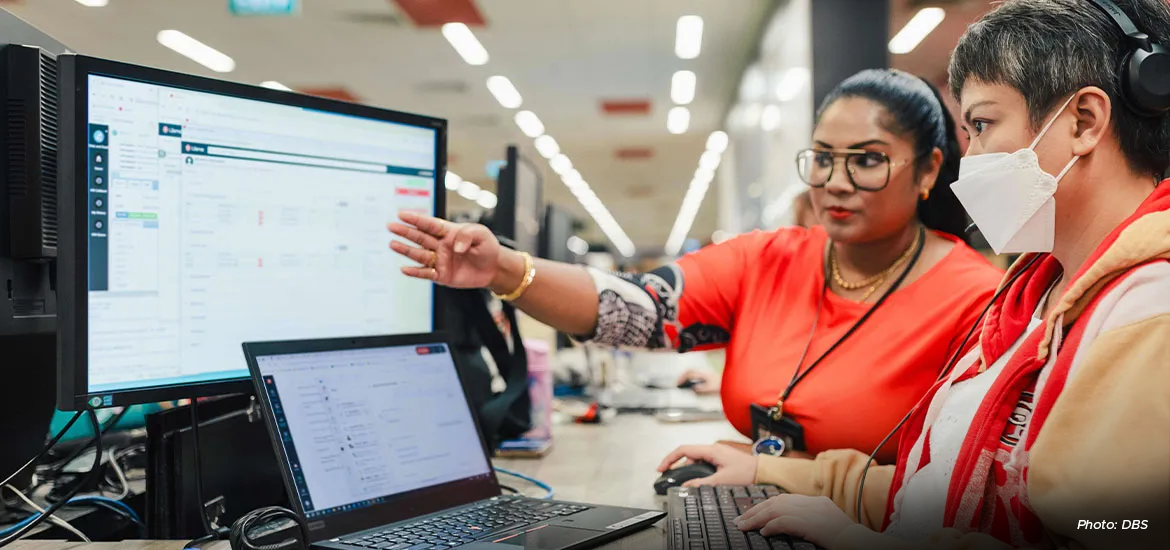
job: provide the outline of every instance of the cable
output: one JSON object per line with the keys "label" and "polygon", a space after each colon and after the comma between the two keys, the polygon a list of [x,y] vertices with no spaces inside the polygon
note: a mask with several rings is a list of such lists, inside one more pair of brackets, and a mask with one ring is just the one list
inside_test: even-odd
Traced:
{"label": "cable", "polygon": [[121,502],[94,496],[96,497],[78,497],[70,500],[69,505],[88,505],[107,510],[133,523],[137,528],[139,538],[145,538],[146,534],[146,528],[145,524],[133,509]]}
{"label": "cable", "polygon": [[111,450],[108,454],[111,467],[117,476],[122,486],[122,491],[116,498],[117,501],[126,498],[130,492],[130,487],[129,482],[113,450]]}
{"label": "cable", "polygon": [[94,429],[95,435],[89,442],[77,448],[64,458],[60,460],[46,473],[46,477],[55,477],[74,460],[83,454],[98,438],[99,433],[103,436],[117,424],[125,416],[130,407],[123,407],[120,411],[113,416],[106,424],[99,429]]}
{"label": "cable", "polygon": [[191,418],[192,450],[194,465],[194,483],[198,508],[197,512],[206,533],[204,536],[191,541],[184,546],[184,549],[197,548],[206,543],[221,540],[230,533],[230,529],[214,526],[207,516],[206,503],[204,499],[202,472],[201,451],[200,453],[198,402],[197,398],[191,398],[189,406]]}
{"label": "cable", "polygon": [[[53,504],[43,513],[37,515],[26,523],[21,522],[20,527],[4,532],[4,538],[0,540],[0,547],[6,546],[12,542],[21,538],[30,531],[51,516],[77,494],[86,483],[82,482],[75,485],[64,498]],[[100,472],[101,467],[102,449],[101,429],[94,409],[87,409],[90,414],[93,429],[96,435],[96,450],[93,464],[87,475],[89,481]]]}
{"label": "cable", "polygon": [[206,534],[210,536],[216,533],[207,515],[206,510],[206,503],[204,499],[199,432],[198,398],[191,398],[189,406],[191,419],[192,449],[194,464],[195,489],[198,507],[198,513]]}
{"label": "cable", "polygon": [[[125,460],[128,458],[138,454],[146,454],[146,445],[143,443],[138,443],[118,452],[115,456],[116,460]],[[127,468],[123,466],[123,471],[126,475],[127,479],[132,481],[144,479],[147,477],[145,473],[141,473],[137,475],[131,475]]]}
{"label": "cable", "polygon": [[523,474],[509,470],[497,467],[493,469],[498,473],[503,474],[526,481],[546,491],[547,494],[539,498],[546,500],[552,499],[555,494],[554,489],[549,485],[541,481]]}
{"label": "cable", "polygon": [[[282,550],[299,547],[307,548],[310,540],[307,525],[303,517],[293,511],[280,507],[267,507],[252,511],[238,519],[231,528],[229,538],[232,550]],[[296,524],[298,528],[300,540],[296,538],[289,538],[277,543],[265,545],[254,544],[250,537],[250,530],[262,524],[284,519],[290,520]]]}
{"label": "cable", "polygon": [[500,489],[506,491],[507,491],[513,494],[519,494],[518,490],[510,486],[499,484]]}
{"label": "cable", "polygon": [[[98,496],[83,496],[70,499],[67,505],[71,506],[76,505],[84,505],[88,504],[111,511],[131,521],[137,525],[144,536],[145,532],[145,525],[138,514],[131,508],[122,502]],[[16,530],[37,518],[41,514],[37,513],[0,532],[0,536],[4,536]]]}
{"label": "cable", "polygon": [[[1040,255],[1035,255],[1011,277],[991,298],[968,332],[960,345],[955,351],[936,381],[946,378],[957,363],[963,350],[977,329],[982,326],[982,321],[994,303],[1026,272],[1039,260]],[[922,403],[925,396],[899,421],[890,433],[886,435],[869,456],[862,473],[856,495],[856,521],[861,522],[862,499],[864,486],[870,465],[874,462],[876,456],[894,435],[900,430]]]}
{"label": "cable", "polygon": [[184,550],[193,549],[201,549],[204,544],[215,542],[219,540],[219,534],[211,534],[193,540],[189,542],[184,546]]}
{"label": "cable", "polygon": [[16,531],[35,520],[35,519],[41,515],[39,513],[33,514],[8,528],[0,531],[0,536],[6,536],[11,533]]}
{"label": "cable", "polygon": [[78,411],[47,445],[43,449],[43,450],[6,478],[0,485],[8,485],[18,474],[37,462],[47,454],[62,438],[82,415],[85,411]]}
{"label": "cable", "polygon": [[77,456],[81,456],[90,445],[94,445],[94,441],[97,440],[97,434],[99,431],[103,435],[110,432],[111,429],[118,424],[130,409],[130,407],[122,407],[122,410],[118,412],[109,419],[101,429],[95,429],[94,434],[94,438],[90,439],[88,443],[77,448],[63,459],[61,459],[53,469],[53,474],[50,475],[60,474],[62,469],[66,468],[72,462],[77,459]]}
{"label": "cable", "polygon": [[115,512],[137,523],[142,524],[142,519],[133,509],[123,502],[105,497],[93,495],[87,495],[70,499],[69,505],[90,504],[100,506]]}
{"label": "cable", "polygon": [[[93,542],[85,534],[66,521],[55,516],[50,516],[49,521],[75,534],[84,542],[88,543]],[[45,510],[34,502],[15,487],[10,484],[3,486],[12,492],[26,504],[40,514],[44,514]]]}

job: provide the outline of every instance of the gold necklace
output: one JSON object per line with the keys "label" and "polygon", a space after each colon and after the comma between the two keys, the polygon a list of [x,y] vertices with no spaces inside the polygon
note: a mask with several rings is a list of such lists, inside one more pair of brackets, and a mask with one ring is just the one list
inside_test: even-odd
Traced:
{"label": "gold necklace", "polygon": [[830,249],[830,255],[831,273],[836,284],[846,290],[857,290],[868,287],[867,291],[862,298],[862,302],[866,302],[887,279],[895,271],[910,258],[911,254],[924,242],[922,233],[920,233],[912,244],[891,265],[881,272],[863,281],[854,283],[845,280],[841,274],[834,247]]}

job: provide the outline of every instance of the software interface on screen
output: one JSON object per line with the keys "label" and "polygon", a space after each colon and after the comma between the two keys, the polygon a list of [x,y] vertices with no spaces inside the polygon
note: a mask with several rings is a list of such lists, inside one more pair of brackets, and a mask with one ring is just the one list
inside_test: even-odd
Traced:
{"label": "software interface on screen", "polygon": [[437,131],[430,129],[96,75],[88,75],[89,238],[88,391],[92,393],[247,377],[241,342],[432,331],[432,287],[429,282],[407,279],[398,270],[404,263],[388,247],[386,224],[400,210],[434,211]]}
{"label": "software interface on screen", "polygon": [[489,463],[481,448],[467,444],[480,440],[450,353],[444,344],[396,347],[257,357],[257,365],[266,389],[296,491],[308,518],[382,503],[397,494],[459,480],[491,475]]}

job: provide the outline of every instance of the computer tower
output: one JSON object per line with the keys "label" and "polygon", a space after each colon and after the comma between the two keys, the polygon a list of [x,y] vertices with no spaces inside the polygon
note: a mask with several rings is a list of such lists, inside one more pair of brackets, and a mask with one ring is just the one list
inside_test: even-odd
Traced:
{"label": "computer tower", "polygon": [[58,128],[57,111],[58,99],[56,61],[48,51],[31,46],[3,45],[0,49],[0,172],[0,281],[3,285],[0,303],[0,334],[52,333],[55,329],[56,300],[55,289],[55,260],[58,234],[56,204],[57,186],[56,159]]}
{"label": "computer tower", "polygon": [[[0,395],[0,436],[3,440],[0,452],[0,474],[6,477],[18,469],[39,452],[45,443],[55,406],[55,336],[51,334],[0,335],[0,368],[6,377],[5,390]],[[11,482],[17,488],[26,488],[30,482],[35,464],[18,474]]]}
{"label": "computer tower", "polygon": [[[0,454],[0,476],[12,473],[43,449],[54,409],[56,374],[55,222],[57,101],[58,97],[55,55],[66,52],[65,46],[8,12],[0,8],[0,372],[7,381],[0,395],[0,438],[5,449]],[[19,488],[25,488],[31,479],[31,466],[11,481]]]}
{"label": "computer tower", "polygon": [[[201,402],[198,408],[202,491],[206,502],[223,496],[224,513],[219,521],[221,525],[230,525],[246,512],[266,506],[290,506],[280,473],[275,452],[261,415],[253,409],[254,403],[251,395],[236,395]],[[194,539],[204,534],[196,494],[195,458],[189,407],[179,407],[147,416],[147,454],[146,511],[147,537],[157,539]]]}

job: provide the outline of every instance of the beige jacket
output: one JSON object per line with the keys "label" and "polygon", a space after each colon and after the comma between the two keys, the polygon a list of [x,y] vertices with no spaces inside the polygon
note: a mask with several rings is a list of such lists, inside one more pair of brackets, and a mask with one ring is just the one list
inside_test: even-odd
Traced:
{"label": "beige jacket", "polygon": [[[1060,353],[1076,353],[1069,379],[1031,450],[1027,491],[1031,508],[1039,515],[1057,548],[1100,550],[1154,548],[1170,549],[1170,263],[1158,262],[1135,269],[1106,295],[1097,296],[1103,286],[1126,269],[1154,258],[1170,258],[1170,211],[1144,215],[1121,233],[1119,238],[1063,296],[1049,319],[1048,336],[1056,330],[1051,321],[1063,312],[1066,325],[1079,316],[1092,298],[1100,301],[1078,346],[1066,346]],[[861,518],[855,518],[857,491],[867,456],[854,450],[824,452],[815,459],[761,457],[756,482],[780,485],[791,493],[828,497],[858,523],[839,534],[833,550],[898,548],[963,549],[1009,548],[1007,544],[982,533],[962,533],[954,529],[940,529],[924,542],[908,542],[875,532],[882,527],[895,466],[871,466],[865,479]],[[1114,528],[1089,529],[1081,521],[1115,522]],[[1145,529],[1121,529],[1125,520],[1146,520]]]}

